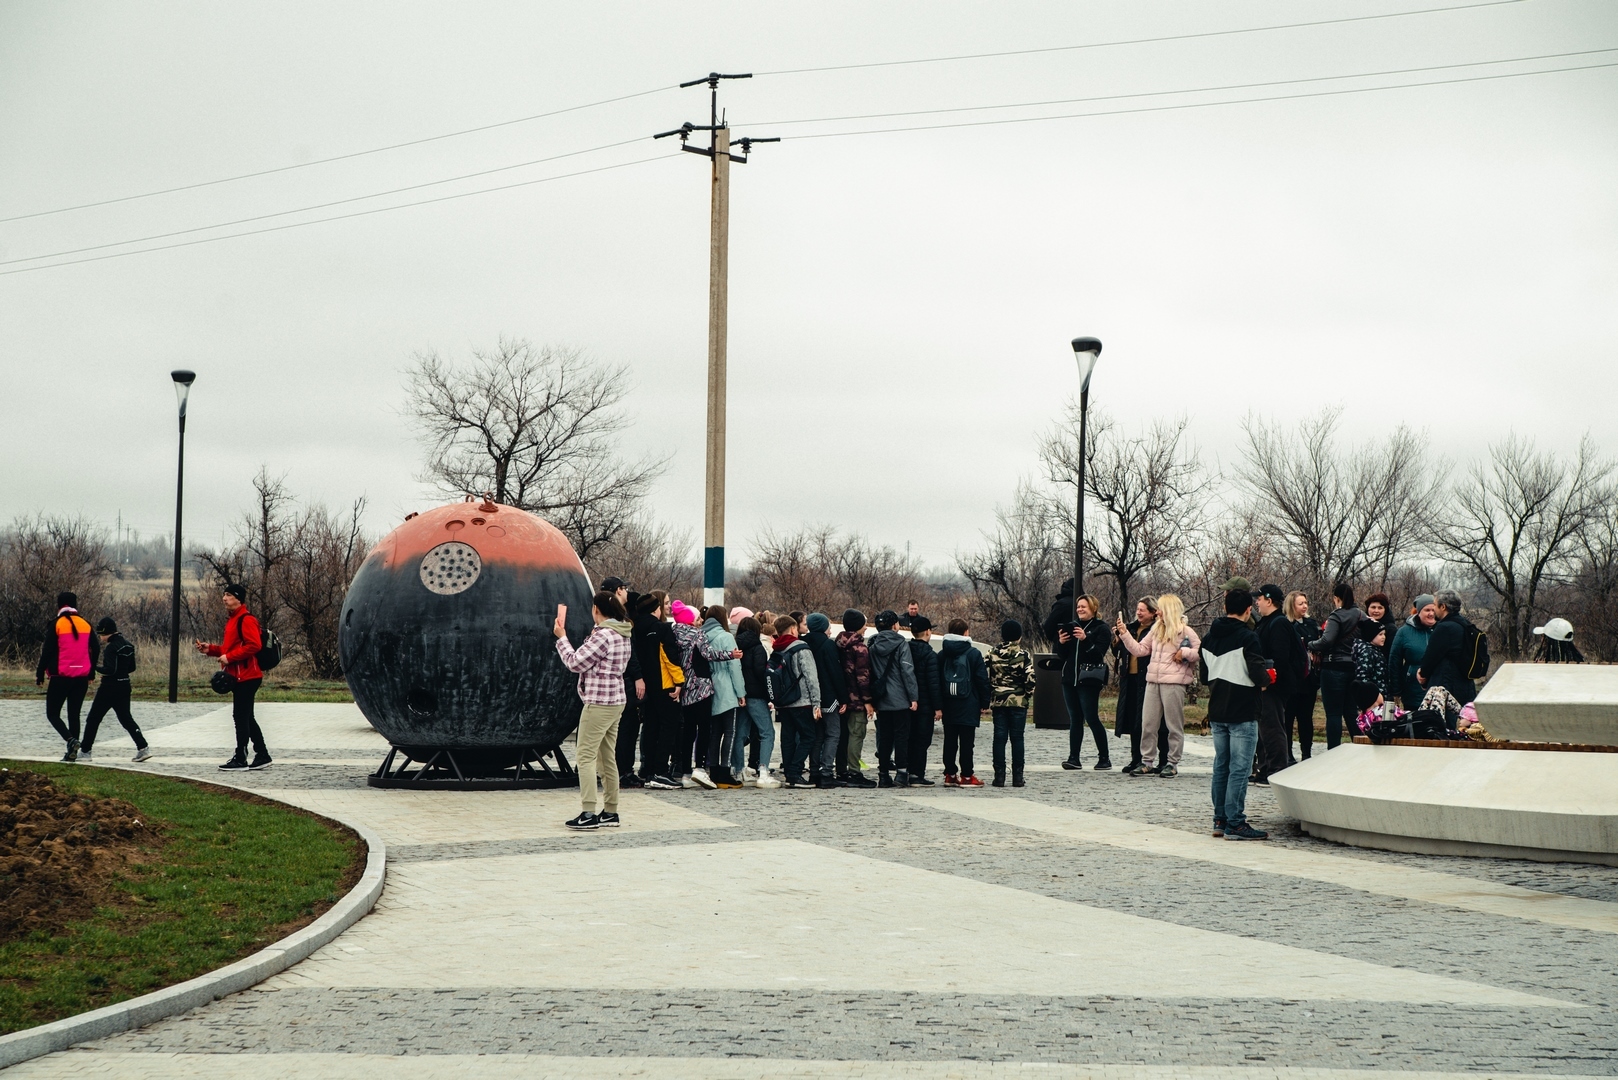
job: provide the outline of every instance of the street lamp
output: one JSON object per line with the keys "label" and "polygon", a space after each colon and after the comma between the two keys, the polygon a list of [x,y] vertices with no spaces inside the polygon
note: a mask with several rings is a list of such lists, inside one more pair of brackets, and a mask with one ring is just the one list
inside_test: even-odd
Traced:
{"label": "street lamp", "polygon": [[1089,383],[1102,349],[1102,343],[1094,337],[1078,337],[1071,341],[1081,381],[1080,402],[1080,433],[1079,437],[1076,530],[1074,557],[1074,588],[1073,599],[1076,614],[1077,599],[1083,594],[1083,569],[1085,478],[1087,439],[1087,416]]}
{"label": "street lamp", "polygon": [[175,526],[173,538],[173,580],[171,622],[171,644],[169,664],[168,701],[173,704],[177,700],[180,634],[184,444],[188,395],[196,377],[192,370],[173,370],[171,374],[178,401],[178,425],[179,439]]}

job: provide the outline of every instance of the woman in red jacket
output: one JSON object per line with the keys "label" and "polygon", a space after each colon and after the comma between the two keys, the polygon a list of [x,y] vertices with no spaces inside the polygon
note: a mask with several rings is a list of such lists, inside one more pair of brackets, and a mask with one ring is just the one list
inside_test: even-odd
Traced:
{"label": "woman in red jacket", "polygon": [[[237,680],[233,690],[233,715],[236,737],[236,753],[219,768],[228,771],[259,770],[269,767],[272,760],[254,713],[254,699],[264,676],[256,661],[262,645],[261,630],[257,619],[246,609],[246,589],[237,583],[225,586],[222,600],[228,613],[221,644],[193,641],[199,652],[220,659],[221,668]],[[247,758],[249,742],[255,752],[250,764]]]}

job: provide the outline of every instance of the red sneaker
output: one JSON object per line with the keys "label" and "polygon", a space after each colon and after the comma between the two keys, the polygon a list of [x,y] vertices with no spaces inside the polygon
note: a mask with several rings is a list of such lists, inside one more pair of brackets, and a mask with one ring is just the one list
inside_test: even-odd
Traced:
{"label": "red sneaker", "polygon": [[984,786],[983,782],[975,776],[962,776],[959,781],[959,787],[975,787],[980,788]]}
{"label": "red sneaker", "polygon": [[944,786],[950,786],[957,787],[961,786],[961,780],[954,774],[946,774],[943,781]]}

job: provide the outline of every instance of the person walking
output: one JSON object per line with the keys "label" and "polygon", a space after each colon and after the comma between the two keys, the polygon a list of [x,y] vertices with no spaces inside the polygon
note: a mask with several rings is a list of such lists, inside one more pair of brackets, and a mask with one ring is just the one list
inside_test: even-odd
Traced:
{"label": "person walking", "polygon": [[1216,750],[1211,789],[1214,833],[1228,840],[1267,840],[1267,833],[1253,828],[1246,819],[1245,800],[1258,738],[1259,692],[1271,682],[1257,633],[1248,624],[1254,603],[1250,593],[1238,589],[1225,594],[1225,616],[1213,624],[1200,650],[1202,679],[1209,686],[1208,719]]}
{"label": "person walking", "polygon": [[1289,767],[1290,741],[1286,721],[1287,704],[1301,677],[1303,647],[1283,611],[1286,596],[1277,584],[1265,584],[1254,598],[1258,619],[1256,630],[1263,658],[1267,660],[1273,676],[1272,684],[1259,688],[1258,734],[1259,748],[1255,763],[1254,783],[1267,786],[1272,775]]}
{"label": "person walking", "polygon": [[815,743],[814,724],[818,718],[820,695],[815,664],[811,650],[796,634],[798,620],[791,615],[780,615],[774,621],[775,634],[769,669],[771,694],[782,729],[784,783],[787,788],[802,788],[818,786],[805,772],[806,763],[812,769]]}
{"label": "person walking", "polygon": [[1326,620],[1320,636],[1308,644],[1308,651],[1319,657],[1321,670],[1321,696],[1326,716],[1326,734],[1328,751],[1339,744],[1345,727],[1353,715],[1350,694],[1354,672],[1353,644],[1357,637],[1357,627],[1364,614],[1356,605],[1352,587],[1347,582],[1337,582],[1332,589],[1334,609]]}
{"label": "person walking", "polygon": [[746,687],[740,659],[745,655],[735,637],[730,633],[725,609],[719,605],[712,605],[703,611],[702,631],[713,650],[726,658],[711,661],[713,691],[705,759],[710,780],[718,789],[737,789],[742,786],[740,772],[732,772],[730,764],[734,754],[736,719],[746,700]]}
{"label": "person walking", "polygon": [[1064,698],[1070,719],[1068,756],[1062,763],[1064,769],[1075,770],[1082,768],[1081,755],[1086,725],[1094,737],[1098,758],[1093,768],[1098,772],[1112,769],[1106,733],[1099,716],[1099,699],[1110,675],[1105,658],[1112,643],[1112,636],[1105,622],[1098,618],[1099,599],[1086,593],[1074,602],[1074,619],[1057,627],[1057,653],[1063,658],[1062,681]]}
{"label": "person walking", "polygon": [[[1168,779],[1176,778],[1184,746],[1184,711],[1187,691],[1196,679],[1198,651],[1202,642],[1187,622],[1182,601],[1176,594],[1163,594],[1156,599],[1158,613],[1144,639],[1139,640],[1120,622],[1116,629],[1126,651],[1137,657],[1148,658],[1140,740],[1141,763],[1129,774],[1135,776],[1155,775]],[[1166,758],[1159,760],[1158,732],[1165,725],[1168,733]]]}
{"label": "person walking", "polygon": [[[762,628],[757,618],[749,613],[737,622],[736,641],[743,654],[740,664],[743,678],[744,700],[737,713],[737,725],[732,754],[732,775],[742,777],[743,785],[764,788],[779,788],[779,782],[770,776],[769,761],[774,751],[775,731],[771,713],[768,683],[768,652],[762,644]],[[758,763],[750,768],[746,764],[746,756],[755,741],[758,748]]]}
{"label": "person walking", "polygon": [[631,643],[648,688],[641,704],[642,736],[641,776],[647,788],[661,790],[679,789],[680,782],[669,774],[683,730],[683,718],[679,703],[680,692],[685,678],[680,644],[666,619],[667,594],[661,590],[654,590],[639,597],[635,609]]}
{"label": "person walking", "polygon": [[1488,661],[1487,639],[1479,629],[1462,615],[1462,601],[1455,590],[1444,589],[1435,594],[1435,611],[1438,617],[1417,672],[1418,683],[1427,688],[1443,686],[1462,707],[1475,700],[1477,692],[1475,678],[1486,673]]}
{"label": "person walking", "polygon": [[[255,713],[255,699],[264,677],[256,659],[263,643],[261,625],[246,605],[247,591],[241,584],[226,585],[222,594],[222,603],[228,613],[220,644],[194,640],[194,646],[202,654],[220,659],[221,668],[235,679],[232,691],[236,749],[232,758],[218,768],[226,771],[263,770],[273,763]],[[255,753],[250,763],[247,757],[249,743]]]}
{"label": "person walking", "polygon": [[[1132,757],[1123,771],[1124,775],[1136,775],[1144,764],[1141,751],[1143,712],[1147,678],[1148,659],[1133,654],[1124,646],[1122,637],[1116,634],[1111,647],[1119,677],[1119,687],[1115,715],[1115,735],[1120,738],[1129,737]],[[1143,641],[1158,617],[1156,597],[1144,597],[1138,601],[1135,611],[1135,620],[1124,628],[1137,641]],[[1167,725],[1159,725],[1157,739],[1158,753],[1156,761],[1168,762],[1169,731]]]}
{"label": "person walking", "polygon": [[990,687],[990,707],[993,720],[993,787],[1005,787],[1007,770],[1007,742],[1011,749],[1011,780],[1013,788],[1025,786],[1024,734],[1028,704],[1035,686],[1034,658],[1021,644],[1023,633],[1021,622],[1008,618],[1000,626],[1001,643],[990,652],[987,664]]}
{"label": "person walking", "polygon": [[[635,771],[636,748],[640,733],[640,703],[645,693],[645,682],[640,670],[638,658],[632,648],[624,674],[625,700],[616,741],[615,761],[618,768],[620,787],[641,787],[644,783]],[[614,576],[602,580],[600,591],[611,592],[626,613],[625,622],[629,619],[639,595],[622,579]]]}
{"label": "person walking", "polygon": [[878,784],[864,775],[862,756],[868,727],[876,712],[871,691],[872,684],[869,648],[864,633],[866,618],[860,610],[849,608],[843,615],[843,629],[835,639],[842,659],[846,700],[842,716],[844,728],[839,748],[840,781],[847,787],[874,787]]}
{"label": "person walking", "polygon": [[981,788],[984,784],[976,777],[973,756],[976,732],[983,712],[988,710],[993,695],[984,659],[969,637],[969,624],[963,619],[957,618],[950,621],[939,655],[939,690],[944,732],[944,786]]}
{"label": "person walking", "polygon": [[1302,591],[1294,591],[1286,595],[1283,607],[1284,616],[1289,620],[1302,648],[1302,675],[1297,686],[1287,700],[1285,720],[1288,748],[1288,765],[1297,763],[1291,752],[1293,727],[1296,727],[1300,758],[1307,760],[1311,756],[1314,733],[1314,710],[1320,687],[1320,670],[1318,662],[1307,646],[1321,635],[1321,626],[1310,616],[1308,596]]}
{"label": "person walking", "polygon": [[100,658],[96,669],[102,676],[86,719],[78,760],[87,763],[92,761],[93,749],[101,721],[109,710],[113,712],[134,743],[136,752],[132,760],[138,762],[148,760],[152,755],[147,742],[131,711],[131,675],[136,668],[136,656],[134,646],[118,632],[116,622],[110,617],[104,617],[97,623],[95,632],[100,644]]}
{"label": "person walking", "polygon": [[844,730],[841,709],[847,695],[841,656],[836,644],[828,634],[830,626],[829,616],[815,611],[806,616],[804,623],[808,630],[803,639],[809,647],[815,663],[820,693],[820,713],[815,722],[816,748],[814,754],[814,771],[819,787],[838,787],[838,752]]}
{"label": "person walking", "polygon": [[1415,676],[1425,655],[1429,638],[1437,621],[1436,603],[1433,594],[1420,594],[1412,602],[1415,611],[1396,632],[1388,657],[1387,676],[1389,693],[1397,694],[1406,711],[1414,711],[1419,708],[1426,692]]}
{"label": "person walking", "polygon": [[[79,753],[81,710],[99,655],[100,643],[92,634],[90,625],[77,611],[77,594],[65,590],[56,597],[56,615],[45,635],[36,672],[36,685],[46,685],[46,711],[48,720],[64,741],[66,748],[62,762],[76,762]],[[64,723],[61,716],[64,703],[67,707],[68,721]]]}
{"label": "person walking", "polygon": [[912,716],[907,751],[906,776],[911,786],[933,786],[934,782],[925,775],[928,753],[933,742],[935,722],[941,719],[939,696],[939,657],[931,644],[932,623],[926,616],[918,614],[912,618],[909,647],[917,684],[917,708]]}
{"label": "person walking", "polygon": [[868,643],[870,655],[872,699],[875,706],[879,765],[878,787],[908,786],[908,745],[913,716],[918,712],[918,687],[908,642],[896,629],[898,615],[891,610],[883,610],[873,620],[878,633]]}
{"label": "person walking", "polygon": [[[588,831],[621,825],[618,809],[620,786],[615,747],[626,697],[623,679],[631,655],[633,628],[614,593],[603,590],[594,594],[592,605],[593,631],[577,649],[572,646],[565,627],[566,605],[559,605],[552,630],[558,655],[568,669],[578,675],[577,690],[583,705],[578,726],[576,768],[580,785],[581,813],[563,824],[573,831]],[[598,813],[597,778],[599,769],[602,790]]]}

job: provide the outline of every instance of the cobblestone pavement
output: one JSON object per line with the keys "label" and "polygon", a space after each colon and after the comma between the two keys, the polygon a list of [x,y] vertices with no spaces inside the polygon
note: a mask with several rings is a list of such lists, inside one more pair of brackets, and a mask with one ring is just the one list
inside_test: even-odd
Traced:
{"label": "cobblestone pavement", "polygon": [[[1234,845],[1209,837],[1206,774],[1159,780],[1053,768],[1065,753],[1065,733],[1029,731],[1029,786],[1006,790],[625,792],[623,829],[574,836],[559,826],[578,806],[570,792],[426,793],[370,790],[363,781],[383,750],[340,705],[264,711],[275,768],[231,779],[313,809],[364,820],[389,841],[389,884],[376,911],[315,956],[259,987],[149,1027],[15,1067],[17,1077],[549,1076],[994,1078],[1031,1068],[1048,1077],[1291,1077],[1618,1074],[1618,868],[1418,856],[1344,848],[1303,835],[1281,818],[1267,789],[1251,789],[1249,815],[1275,835],[1269,844]],[[228,741],[228,712],[149,705],[143,726],[169,729],[151,766],[170,774],[217,778],[214,727]],[[36,703],[0,703],[0,753],[55,753]],[[1212,746],[1190,738],[1186,764],[1207,767]]]}

